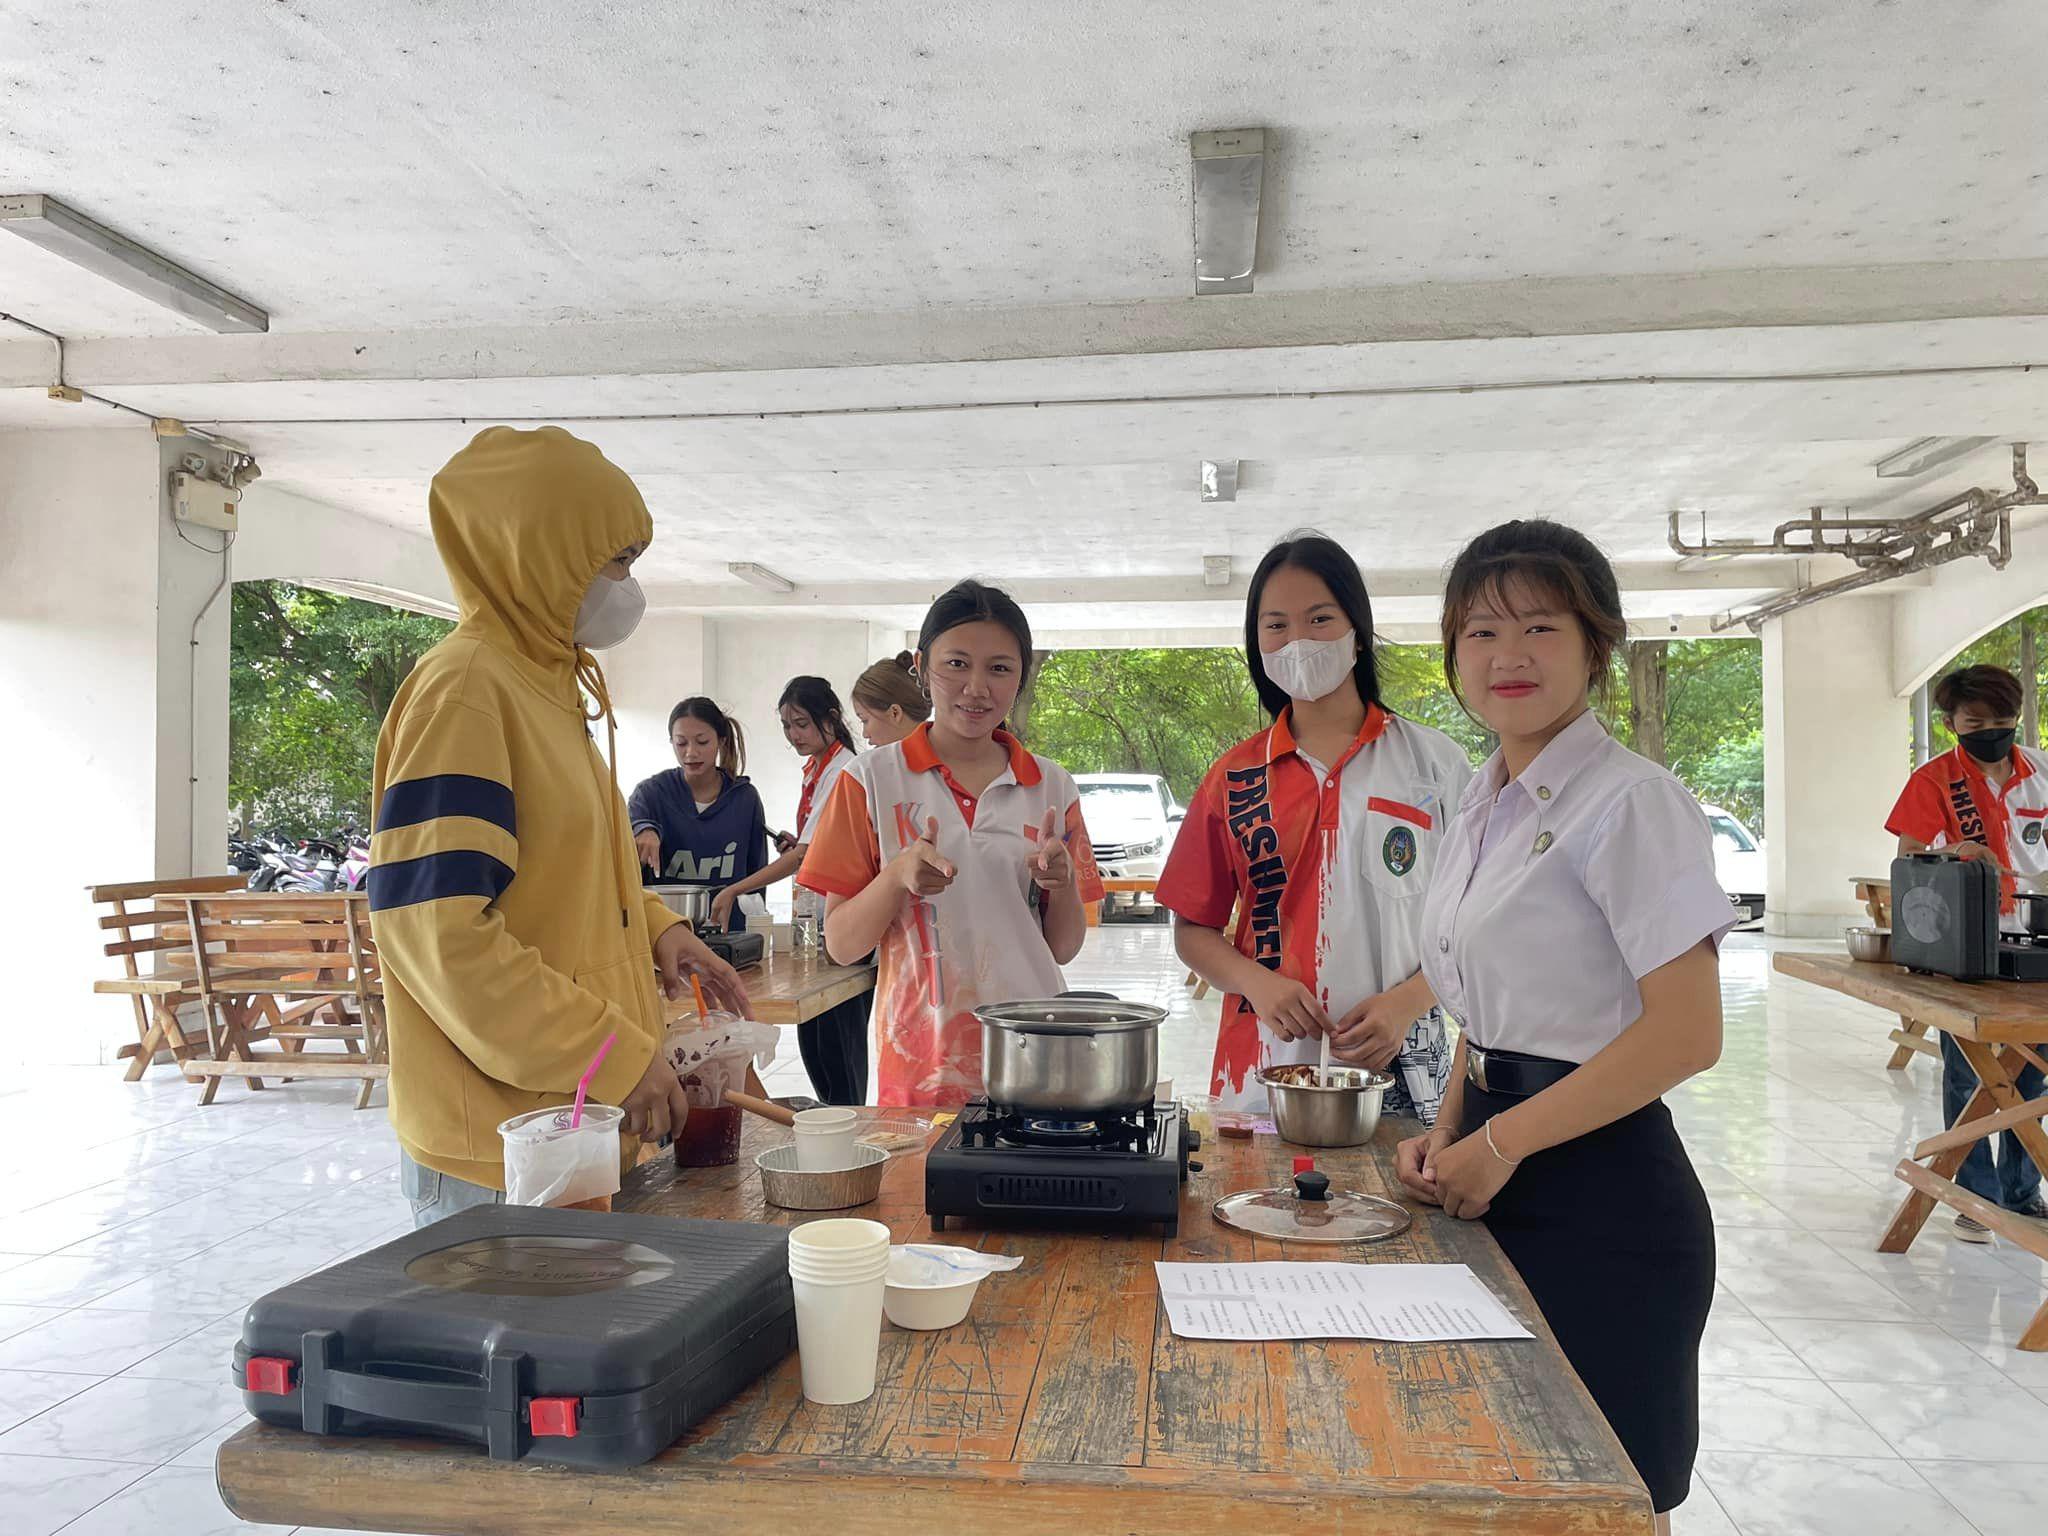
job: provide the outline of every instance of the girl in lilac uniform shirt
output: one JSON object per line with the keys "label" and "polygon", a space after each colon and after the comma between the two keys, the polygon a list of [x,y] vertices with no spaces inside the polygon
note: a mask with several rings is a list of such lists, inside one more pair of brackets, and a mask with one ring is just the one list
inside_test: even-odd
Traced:
{"label": "girl in lilac uniform shirt", "polygon": [[1463,1032],[1436,1128],[1401,1145],[1397,1171],[1408,1191],[1458,1218],[1483,1220],[1522,1275],[1558,1340],[1651,1491],[1660,1530],[1687,1493],[1698,1436],[1698,1350],[1715,1283],[1710,1209],[1660,1096],[1717,1061],[1722,1034],[1716,946],[1735,916],[1715,876],[1709,828],[1692,795],[1669,773],[1614,742],[1589,707],[1627,630],[1609,561],[1583,535],[1552,521],[1515,521],[1481,534],[1456,560],[1447,584],[1442,634],[1451,689],[1500,739],[1500,748],[1473,780],[1443,840],[1423,916],[1423,975]]}

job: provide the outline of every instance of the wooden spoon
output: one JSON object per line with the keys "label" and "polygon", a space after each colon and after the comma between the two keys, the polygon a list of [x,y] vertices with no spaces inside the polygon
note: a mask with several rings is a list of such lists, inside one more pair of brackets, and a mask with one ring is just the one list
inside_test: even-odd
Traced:
{"label": "wooden spoon", "polygon": [[793,1127],[795,1123],[795,1112],[771,1101],[733,1090],[726,1090],[723,1095],[724,1102],[785,1127]]}

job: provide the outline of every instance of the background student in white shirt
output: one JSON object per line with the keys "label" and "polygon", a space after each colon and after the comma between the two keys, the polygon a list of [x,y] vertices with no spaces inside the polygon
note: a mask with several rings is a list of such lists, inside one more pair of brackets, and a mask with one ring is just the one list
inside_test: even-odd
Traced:
{"label": "background student in white shirt", "polygon": [[1461,553],[1448,578],[1443,623],[1447,676],[1460,701],[1500,737],[1501,748],[1477,774],[1445,839],[1423,914],[1423,970],[1436,996],[1464,1033],[1436,1128],[1400,1146],[1398,1176],[1412,1194],[1462,1219],[1483,1219],[1525,1280],[1564,1350],[1651,1490],[1660,1531],[1687,1494],[1698,1437],[1698,1349],[1713,1294],[1714,1240],[1710,1208],[1660,1096],[1718,1060],[1722,1023],[1716,946],[1735,918],[1714,874],[1710,832],[1694,798],[1671,774],[1615,743],[1589,708],[1627,631],[1615,578],[1606,557],[1585,537],[1558,523],[1531,519],[1489,529]]}

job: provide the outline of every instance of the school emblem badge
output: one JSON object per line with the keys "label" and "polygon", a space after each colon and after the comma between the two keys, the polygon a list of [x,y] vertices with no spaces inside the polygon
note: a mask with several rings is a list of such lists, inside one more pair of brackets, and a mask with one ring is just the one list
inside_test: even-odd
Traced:
{"label": "school emblem badge", "polygon": [[2040,820],[2029,820],[2025,826],[2022,833],[2023,840],[2030,845],[2037,845],[2042,842],[2044,833],[2043,824]]}
{"label": "school emblem badge", "polygon": [[1397,876],[1405,876],[1415,865],[1417,853],[1417,843],[1414,831],[1404,826],[1390,829],[1383,843],[1382,853],[1383,861],[1390,872]]}

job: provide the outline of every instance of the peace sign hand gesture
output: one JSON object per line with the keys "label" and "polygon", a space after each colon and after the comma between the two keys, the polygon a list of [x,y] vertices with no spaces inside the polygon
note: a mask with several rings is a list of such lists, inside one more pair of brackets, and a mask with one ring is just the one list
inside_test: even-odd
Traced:
{"label": "peace sign hand gesture", "polygon": [[1031,877],[1039,889],[1050,894],[1067,889],[1075,883],[1075,870],[1072,858],[1058,831],[1058,812],[1048,807],[1040,827],[1037,845],[1027,862]]}

